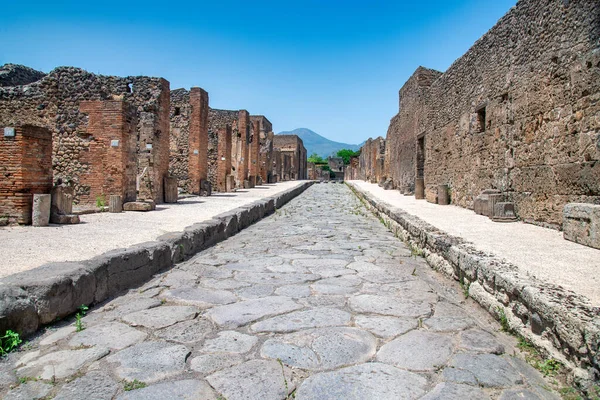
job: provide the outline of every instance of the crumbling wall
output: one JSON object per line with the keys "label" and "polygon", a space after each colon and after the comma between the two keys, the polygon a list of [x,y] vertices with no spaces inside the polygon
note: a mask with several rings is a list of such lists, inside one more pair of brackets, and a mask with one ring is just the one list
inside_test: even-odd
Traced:
{"label": "crumbling wall", "polygon": [[598,101],[600,90],[600,3],[588,0],[566,2],[521,0],[503,18],[444,73],[435,79],[436,71],[419,69],[401,90],[399,114],[392,120],[388,133],[390,170],[396,186],[400,188],[410,186],[415,175],[422,171],[426,187],[425,194],[429,201],[436,201],[437,185],[450,185],[452,203],[472,209],[474,198],[485,188],[501,189],[509,201],[515,202],[517,214],[526,221],[557,227],[561,225],[563,206],[569,202],[600,203],[600,105]]}
{"label": "crumbling wall", "polygon": [[[230,148],[231,152],[230,159],[228,164],[230,169],[232,165],[232,158],[234,154],[233,149],[233,140],[238,136],[238,127],[239,111],[214,109],[209,108],[208,119],[208,135],[209,139],[208,160],[208,179],[214,187],[219,187],[218,171],[219,161],[218,157],[219,147],[219,135],[220,129],[225,127],[228,125],[230,128],[231,143]],[[227,174],[231,174],[230,170]]]}
{"label": "crumbling wall", "polygon": [[92,142],[98,140],[87,132],[88,117],[79,107],[80,102],[86,100],[124,100],[136,109],[137,119],[136,134],[138,138],[136,145],[136,162],[138,181],[138,199],[152,199],[161,203],[163,195],[163,177],[168,173],[169,157],[169,107],[170,97],[168,81],[161,78],[139,77],[119,77],[98,75],[73,67],[59,67],[41,79],[28,85],[5,87],[0,88],[0,125],[11,126],[32,125],[47,128],[53,133],[53,150],[52,163],[54,180],[60,179],[73,185],[75,190],[75,201],[80,202],[82,198],[90,198],[90,185],[86,183],[86,178],[90,171],[91,165],[82,161]]}
{"label": "crumbling wall", "polygon": [[189,92],[185,89],[177,89],[170,92],[170,147],[169,170],[169,175],[176,177],[178,181],[178,187],[189,193],[189,153],[190,149],[189,144],[189,122],[191,118],[191,108],[189,96]]}
{"label": "crumbling wall", "polygon": [[281,166],[280,179],[287,180],[306,179],[307,175],[307,157],[306,150],[301,139],[296,135],[275,135],[273,145],[274,149],[278,149],[280,151],[282,159]]}
{"label": "crumbling wall", "polygon": [[385,178],[384,160],[386,152],[386,140],[380,137],[374,139],[369,138],[361,148],[358,160],[358,174],[357,178],[374,183],[378,183]]}
{"label": "crumbling wall", "polygon": [[23,65],[13,64],[5,64],[0,67],[0,87],[9,86],[26,85],[37,81],[41,79],[46,75],[44,73]]}

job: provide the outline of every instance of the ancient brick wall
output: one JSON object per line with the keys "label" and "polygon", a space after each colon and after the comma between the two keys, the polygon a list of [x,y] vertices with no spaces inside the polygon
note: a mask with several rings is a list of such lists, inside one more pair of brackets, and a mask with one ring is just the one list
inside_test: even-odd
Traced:
{"label": "ancient brick wall", "polygon": [[240,109],[237,122],[237,131],[234,131],[232,143],[232,168],[235,172],[236,187],[243,188],[244,181],[248,179],[249,137],[250,139],[250,121],[248,111]]}
{"label": "ancient brick wall", "polygon": [[357,178],[375,183],[379,183],[386,178],[386,174],[384,166],[384,160],[386,152],[386,140],[381,137],[375,139],[369,138],[361,148],[358,160],[358,169]]}
{"label": "ancient brick wall", "polygon": [[88,116],[78,108],[82,100],[123,100],[135,107],[137,116],[136,136],[140,137],[136,145],[137,176],[141,176],[138,198],[162,200],[162,178],[168,172],[169,158],[169,82],[161,78],[139,77],[120,77],[96,75],[80,69],[71,67],[61,67],[54,70],[39,80],[24,86],[0,87],[0,125],[12,126],[29,125],[44,127],[53,132],[53,155],[52,160],[54,180],[60,179],[73,185],[75,190],[75,201],[80,202],[81,197],[91,198],[89,185],[81,182],[83,176],[89,173],[91,166],[81,161],[89,148],[92,137],[87,131]]}
{"label": "ancient brick wall", "polygon": [[232,138],[232,130],[230,125],[226,124],[218,129],[217,139],[216,164],[217,166],[215,174],[215,190],[219,192],[227,192],[227,177],[231,175]]}
{"label": "ancient brick wall", "polygon": [[[238,130],[239,111],[214,109],[209,108],[208,121],[208,135],[209,139],[208,154],[208,179],[214,187],[218,187],[218,170],[219,137],[220,129],[229,125],[231,130],[231,138],[232,142],[231,146],[230,167],[232,162],[232,158],[234,154],[233,147],[233,138],[237,138]],[[227,173],[231,175],[231,171]]]}
{"label": "ancient brick wall", "polygon": [[193,87],[190,92],[191,115],[190,126],[189,149],[188,155],[189,157],[189,180],[188,187],[191,193],[200,194],[200,185],[202,180],[207,180],[208,176],[208,148],[209,144],[208,129],[209,98],[207,92],[200,88]]}
{"label": "ancient brick wall", "polygon": [[0,125],[0,172],[2,176],[0,180],[0,217],[7,218],[9,223],[30,224],[33,198],[33,194],[39,194],[50,193],[52,186],[52,133],[47,129],[28,125],[8,127],[14,129],[14,136],[5,136],[4,131],[5,126]]}
{"label": "ancient brick wall", "polygon": [[86,131],[90,136],[88,151],[82,153],[80,162],[89,166],[88,172],[80,177],[81,184],[89,187],[89,191],[81,195],[80,200],[83,203],[93,204],[98,198],[103,199],[107,205],[109,195],[121,195],[124,202],[136,201],[136,139],[135,130],[137,123],[137,115],[135,109],[122,100],[112,100],[104,101],[96,100],[94,101],[81,101],[80,110],[88,115],[88,125]]}
{"label": "ancient brick wall", "polygon": [[44,73],[22,65],[12,64],[6,64],[0,67],[0,86],[9,86],[26,85],[37,81],[43,78],[45,75]]}
{"label": "ancient brick wall", "polygon": [[392,120],[388,133],[390,169],[396,188],[412,187],[416,174],[424,174],[427,200],[436,201],[437,186],[444,183],[450,186],[452,203],[472,209],[474,199],[484,188],[500,189],[516,206],[519,217],[527,221],[550,226],[561,226],[563,206],[569,202],[600,203],[600,120],[598,116],[600,109],[600,2],[589,0],[564,2],[521,0],[463,56],[444,73],[419,69],[401,90],[399,114]]}
{"label": "ancient brick wall", "polygon": [[282,171],[283,180],[307,179],[307,157],[306,150],[301,139],[296,135],[275,135],[274,138],[273,146],[281,152],[283,158],[285,156],[289,157],[289,162],[282,158]]}
{"label": "ancient brick wall", "polygon": [[260,155],[259,154],[260,163],[260,175],[264,183],[268,183],[272,181],[272,177],[273,173],[272,171],[273,153],[273,147],[274,133],[270,131],[263,136],[261,132]]}
{"label": "ancient brick wall", "polygon": [[416,159],[417,137],[424,135],[423,126],[427,118],[427,106],[429,98],[429,88],[434,80],[440,76],[442,72],[419,67],[410,79],[404,84],[399,93],[399,113],[391,120],[386,137],[387,169],[393,182],[393,187],[403,192],[414,192],[414,183],[416,167]]}
{"label": "ancient brick wall", "polygon": [[250,122],[259,124],[259,133],[258,156],[257,160],[258,168],[257,174],[265,183],[269,182],[270,170],[270,166],[272,163],[273,139],[274,134],[272,130],[272,124],[265,116],[259,115],[250,115]]}
{"label": "ancient brick wall", "polygon": [[283,173],[282,166],[282,157],[280,149],[273,147],[272,158],[272,170],[271,174],[273,182],[277,182],[282,180]]}
{"label": "ancient brick wall", "polygon": [[[359,176],[359,170],[360,160],[359,156],[352,156],[350,159],[350,163],[346,167],[344,173],[345,173],[344,178],[346,180],[355,180],[360,179]],[[309,179],[316,179],[314,178],[310,178],[309,176]]]}
{"label": "ancient brick wall", "polygon": [[189,193],[190,192],[189,181],[189,154],[190,150],[189,141],[189,128],[191,116],[191,108],[189,92],[185,89],[178,89],[170,91],[170,147],[169,170],[169,175],[176,177],[178,180],[178,187]]}
{"label": "ancient brick wall", "polygon": [[248,174],[255,183],[257,182],[259,175],[259,170],[260,162],[259,158],[260,146],[260,121],[256,120],[250,122],[251,129],[248,146],[249,147],[248,154],[249,154],[247,163],[248,167]]}

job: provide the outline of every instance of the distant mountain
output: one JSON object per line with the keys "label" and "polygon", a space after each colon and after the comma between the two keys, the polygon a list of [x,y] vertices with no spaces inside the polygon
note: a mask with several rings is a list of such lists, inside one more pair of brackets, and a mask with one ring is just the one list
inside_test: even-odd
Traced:
{"label": "distant mountain", "polygon": [[332,141],[307,128],[298,128],[291,131],[284,131],[277,134],[297,135],[301,138],[307,151],[307,155],[309,156],[315,153],[325,158],[336,153],[342,149],[348,149],[356,151],[359,150],[362,145],[350,144]]}

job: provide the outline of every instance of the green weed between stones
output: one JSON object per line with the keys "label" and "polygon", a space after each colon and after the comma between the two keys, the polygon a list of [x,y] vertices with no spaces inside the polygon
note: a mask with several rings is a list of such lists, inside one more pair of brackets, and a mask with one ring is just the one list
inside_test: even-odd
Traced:
{"label": "green weed between stones", "polygon": [[0,337],[0,356],[4,356],[10,352],[18,347],[22,342],[22,340],[17,332],[13,332],[12,330],[7,330],[4,335],[5,336]]}
{"label": "green weed between stones", "polygon": [[85,329],[84,325],[82,321],[82,317],[85,316],[88,310],[88,306],[82,304],[82,305],[78,307],[79,312],[75,315],[76,320],[75,324],[76,330],[76,332],[80,332]]}
{"label": "green weed between stones", "polygon": [[511,332],[511,329],[508,322],[508,319],[504,310],[502,307],[497,307],[497,310],[499,318],[499,323],[500,321],[502,331],[509,333]]}
{"label": "green weed between stones", "polygon": [[467,299],[469,298],[469,294],[470,282],[463,280],[459,282],[460,287],[461,286],[465,299]]}
{"label": "green weed between stones", "polygon": [[282,374],[286,391],[286,400],[293,399],[295,399],[295,390],[290,393],[289,392],[289,388],[287,380],[285,376],[285,371],[283,362],[278,358],[277,360],[280,365],[282,369]]}
{"label": "green weed between stones", "polygon": [[133,390],[145,388],[147,385],[145,382],[139,381],[136,379],[132,380],[134,381],[129,381],[123,380],[123,385],[124,391],[131,391]]}

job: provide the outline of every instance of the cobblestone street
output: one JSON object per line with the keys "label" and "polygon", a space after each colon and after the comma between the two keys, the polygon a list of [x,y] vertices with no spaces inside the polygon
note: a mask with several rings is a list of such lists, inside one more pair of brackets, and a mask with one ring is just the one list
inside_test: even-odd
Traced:
{"label": "cobblestone street", "polygon": [[461,287],[433,271],[418,254],[414,254],[362,205],[345,184],[315,184],[276,213],[122,296],[89,310],[81,321],[80,332],[74,319],[57,323],[23,349],[0,363],[0,397],[7,399],[245,399],[487,399],[551,399],[544,377],[515,355],[515,339],[500,331],[500,325],[470,299],[465,300]]}

